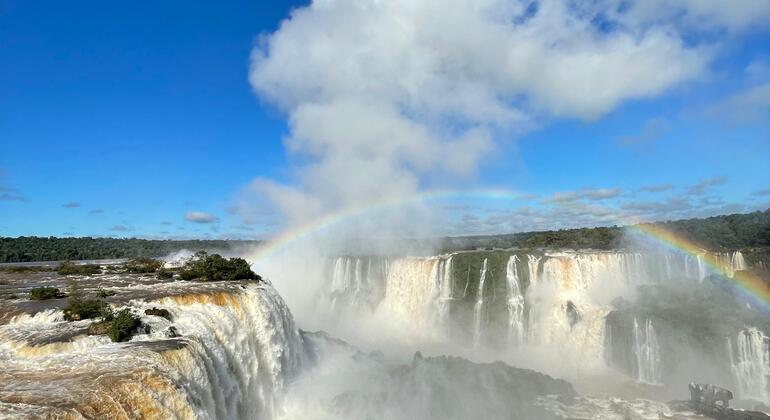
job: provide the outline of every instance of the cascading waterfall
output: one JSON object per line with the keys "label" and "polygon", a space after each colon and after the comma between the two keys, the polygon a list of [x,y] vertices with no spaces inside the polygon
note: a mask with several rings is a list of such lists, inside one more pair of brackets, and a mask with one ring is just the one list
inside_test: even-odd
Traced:
{"label": "cascading waterfall", "polygon": [[435,299],[433,298],[435,302],[435,319],[434,323],[436,327],[442,334],[445,339],[451,337],[451,324],[449,321],[449,315],[453,298],[452,255],[447,258],[439,260],[435,266],[432,274]]}
{"label": "cascading waterfall", "polygon": [[322,292],[321,304],[332,312],[340,311],[348,308],[372,310],[377,305],[384,295],[384,284],[389,262],[387,259],[374,257],[338,257],[328,261],[329,267],[327,273],[329,280],[326,287]]}
{"label": "cascading waterfall", "polygon": [[765,401],[770,401],[770,339],[762,331],[752,327],[739,332],[734,342],[728,337],[727,344],[729,357],[733,378],[737,387],[737,397]]}
{"label": "cascading waterfall", "polygon": [[488,271],[488,260],[486,257],[483,261],[480,271],[480,275],[474,308],[474,326],[473,343],[475,347],[479,346],[481,342],[482,330],[482,322],[483,314],[482,312],[484,304],[484,291],[485,283]]}
{"label": "cascading waterfall", "polygon": [[[410,257],[389,259],[380,276],[369,275],[366,263],[361,270],[333,269],[335,279],[330,279],[327,295],[351,296],[359,289],[359,306],[366,300],[380,315],[414,329],[418,336],[476,347],[502,348],[524,346],[523,351],[557,351],[568,356],[562,359],[573,374],[610,367],[640,382],[658,384],[662,382],[660,339],[652,320],[628,318],[607,328],[606,316],[613,311],[618,297],[629,299],[642,287],[651,293],[659,286],[678,285],[691,288],[708,276],[707,258],[676,252],[562,252],[472,251],[434,257]],[[718,269],[729,275],[748,267],[742,254],[734,252],[716,255]],[[344,257],[346,261],[335,260],[335,266],[355,265],[355,257]],[[378,287],[384,291],[377,297],[366,290]],[[454,278],[452,273],[460,264],[463,273]],[[356,276],[366,278],[356,290]],[[345,279],[349,270],[351,279]]]}
{"label": "cascading waterfall", "polygon": [[634,341],[634,352],[636,357],[637,367],[637,371],[636,380],[641,383],[656,384],[661,384],[661,370],[660,366],[661,362],[660,349],[656,333],[652,322],[649,318],[640,326],[637,319],[635,317],[633,321],[634,329],[633,333]]}
{"label": "cascading waterfall", "polygon": [[522,344],[524,337],[524,297],[521,292],[521,286],[517,269],[518,256],[512,255],[508,261],[506,271],[508,318],[508,340],[509,344],[513,345]]}
{"label": "cascading waterfall", "polygon": [[432,334],[430,330],[435,324],[431,321],[435,319],[431,306],[435,292],[434,284],[431,280],[440,259],[436,258],[401,258],[392,262],[386,275],[385,284],[385,295],[377,311],[385,311],[385,315],[394,315],[400,320],[414,329]]}
{"label": "cascading waterfall", "polygon": [[[112,418],[198,418],[202,419],[271,418],[277,410],[286,381],[297,373],[302,363],[302,342],[290,311],[278,293],[269,284],[261,284],[185,294],[150,300],[132,300],[125,306],[142,317],[143,322],[151,327],[151,334],[137,334],[129,343],[113,343],[105,336],[85,336],[81,328],[87,328],[91,321],[63,322],[61,311],[48,311],[32,317],[21,316],[0,327],[0,371],[26,386],[20,389],[7,381],[0,382],[0,396],[10,397],[15,401],[31,401],[33,405],[0,404],[0,418],[5,411],[17,416]],[[169,311],[171,319],[144,315],[144,309],[159,307]],[[169,338],[167,334],[172,324],[177,337]]]}
{"label": "cascading waterfall", "polygon": [[698,254],[696,258],[697,258],[698,276],[698,280],[701,284],[706,277],[706,275],[707,275],[705,266],[702,255]]}

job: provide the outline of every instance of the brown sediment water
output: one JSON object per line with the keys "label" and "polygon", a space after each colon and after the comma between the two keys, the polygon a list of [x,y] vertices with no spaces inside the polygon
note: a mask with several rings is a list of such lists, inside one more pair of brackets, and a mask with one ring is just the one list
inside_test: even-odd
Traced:
{"label": "brown sediment water", "polygon": [[[122,419],[145,418],[212,418],[263,417],[273,409],[275,392],[282,386],[283,378],[300,364],[299,336],[287,307],[269,284],[250,282],[192,282],[156,279],[152,276],[131,274],[106,274],[91,276],[63,277],[51,272],[3,274],[3,292],[19,298],[0,300],[0,418],[109,418]],[[101,289],[116,293],[104,299],[115,309],[127,308],[140,318],[149,331],[142,329],[127,343],[113,343],[106,335],[89,336],[87,332],[91,320],[66,322],[62,310],[68,299],[31,301],[26,298],[31,287],[50,286],[66,291],[73,282],[84,297],[95,297],[96,290]],[[171,319],[148,315],[143,311],[157,307],[169,311]]]}

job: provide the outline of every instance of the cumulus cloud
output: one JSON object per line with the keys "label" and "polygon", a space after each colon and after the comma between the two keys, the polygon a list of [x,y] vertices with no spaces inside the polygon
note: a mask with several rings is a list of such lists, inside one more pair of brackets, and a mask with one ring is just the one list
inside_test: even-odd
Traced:
{"label": "cumulus cloud", "polygon": [[[679,84],[699,78],[711,58],[711,48],[685,42],[669,16],[657,22],[626,14],[619,5],[609,2],[592,10],[553,0],[537,2],[534,8],[529,1],[456,1],[449,7],[439,0],[349,1],[317,0],[293,11],[277,31],[264,37],[252,55],[250,81],[256,92],[288,115],[290,134],[284,142],[297,170],[287,185],[260,178],[246,188],[276,206],[290,224],[353,204],[412,194],[424,187],[425,179],[471,179],[484,158],[495,150],[497,135],[521,133],[554,116],[592,120],[600,117],[627,100],[656,96]],[[590,200],[608,199],[606,192],[596,192]],[[601,19],[612,19],[612,25],[600,25]]]}
{"label": "cumulus cloud", "polygon": [[117,232],[127,232],[131,230],[126,226],[121,224],[120,224],[119,224],[110,228],[110,231]]}
{"label": "cumulus cloud", "polygon": [[753,192],[752,195],[757,196],[765,196],[770,195],[770,188],[766,189],[764,189]]}
{"label": "cumulus cloud", "polygon": [[72,201],[61,205],[63,206],[61,207],[68,208],[78,208],[80,207],[80,203]]}
{"label": "cumulus cloud", "polygon": [[184,219],[191,222],[195,223],[206,224],[213,223],[218,221],[217,217],[211,214],[205,212],[197,211],[190,211],[185,214]]}
{"label": "cumulus cloud", "polygon": [[600,1],[596,2],[588,2],[589,6],[583,7],[597,7],[593,3],[601,5],[610,11],[611,16],[636,27],[641,27],[657,24],[664,21],[672,22],[684,30],[688,31],[709,32],[725,31],[732,32],[739,32],[765,25],[770,18],[770,2],[753,0],[733,0],[729,1],[707,0],[641,0],[637,1],[617,0]]}
{"label": "cumulus cloud", "polygon": [[94,209],[89,212],[91,214],[101,214],[105,212],[103,209]]}

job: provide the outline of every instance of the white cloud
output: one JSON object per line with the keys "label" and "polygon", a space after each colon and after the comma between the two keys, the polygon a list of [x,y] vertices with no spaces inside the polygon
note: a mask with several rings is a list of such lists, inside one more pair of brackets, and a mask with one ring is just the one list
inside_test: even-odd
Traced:
{"label": "white cloud", "polygon": [[[317,0],[293,11],[276,32],[264,36],[252,55],[250,81],[256,93],[288,115],[290,132],[285,142],[295,169],[285,184],[266,179],[255,180],[245,191],[276,206],[290,224],[301,223],[329,211],[385,198],[408,196],[423,188],[427,180],[440,180],[446,183],[473,177],[484,158],[496,150],[495,138],[504,132],[508,139],[551,118],[564,117],[591,120],[601,117],[625,101],[658,96],[679,85],[703,76],[715,50],[714,45],[683,40],[698,16],[717,29],[743,28],[751,23],[738,15],[723,19],[704,7],[682,0],[674,6],[687,12],[654,14],[646,6],[620,7],[616,0],[593,2],[588,6],[553,0],[539,1],[535,13],[528,13],[529,1],[457,0],[450,4],[437,0]],[[576,197],[555,197],[559,200],[600,200],[616,197],[620,192],[599,190]],[[603,19],[612,21],[607,26],[596,23]]]}
{"label": "white cloud", "polygon": [[190,211],[185,214],[184,219],[191,222],[203,224],[213,223],[219,220],[217,217],[208,213],[197,211]]}

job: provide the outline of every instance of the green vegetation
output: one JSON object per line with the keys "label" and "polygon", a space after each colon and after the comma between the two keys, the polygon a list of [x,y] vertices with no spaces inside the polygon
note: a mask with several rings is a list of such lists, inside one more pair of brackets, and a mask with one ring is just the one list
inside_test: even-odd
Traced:
{"label": "green vegetation", "polygon": [[160,279],[169,279],[173,278],[174,272],[171,270],[164,267],[161,267],[157,272],[157,278]]}
{"label": "green vegetation", "polygon": [[98,288],[96,292],[97,297],[102,298],[113,296],[117,293],[114,291],[109,290],[109,291],[102,288]]}
{"label": "green vegetation", "polygon": [[184,280],[193,280],[218,281],[226,280],[230,281],[235,280],[261,280],[261,277],[254,273],[247,262],[241,258],[234,258],[226,259],[217,254],[208,255],[205,251],[200,251],[189,261],[184,265],[180,271],[180,277]]}
{"label": "green vegetation", "polygon": [[113,317],[110,306],[102,300],[92,299],[79,300],[81,301],[69,302],[68,304],[64,309],[64,315],[66,320],[73,321],[96,318],[103,318],[108,319]]}
{"label": "green vegetation", "polygon": [[90,275],[97,274],[101,273],[101,268],[99,265],[91,264],[83,264],[79,265],[74,263],[70,261],[62,261],[56,270],[59,275]]}
{"label": "green vegetation", "polygon": [[61,298],[66,296],[58,288],[52,287],[37,287],[31,289],[29,293],[29,298],[32,300],[44,300]]}
{"label": "green vegetation", "polygon": [[55,268],[48,266],[10,266],[6,267],[0,267],[0,273],[24,273],[45,272],[54,271]]}
{"label": "green vegetation", "polygon": [[[441,252],[484,248],[540,248],[563,249],[599,249],[606,250],[624,247],[625,228],[616,226],[610,227],[582,228],[552,231],[532,232],[487,236],[472,236],[443,238]],[[714,251],[722,251],[751,248],[770,247],[770,210],[743,214],[724,215],[701,219],[690,219],[653,224],[659,226],[691,241],[706,249]]]}
{"label": "green vegetation", "polygon": [[127,239],[82,237],[78,238],[34,237],[20,237],[16,238],[0,238],[0,263],[19,262],[76,260],[93,259],[112,259],[162,256],[185,249],[195,252],[202,250],[221,250],[221,252],[229,251],[237,247],[258,245],[259,241],[192,240],[150,240],[133,238]]}
{"label": "green vegetation", "polygon": [[102,318],[106,320],[110,320],[114,317],[111,307],[104,301],[97,299],[84,299],[75,283],[70,283],[68,303],[64,309],[64,318],[68,321],[73,321],[96,318]]}
{"label": "green vegetation", "polygon": [[131,273],[154,273],[164,265],[161,261],[152,258],[146,257],[136,257],[138,258],[133,258],[123,264],[123,268],[126,272]]}
{"label": "green vegetation", "polygon": [[130,340],[142,324],[140,318],[136,316],[128,309],[123,309],[116,313],[112,320],[107,334],[113,342],[124,342]]}

